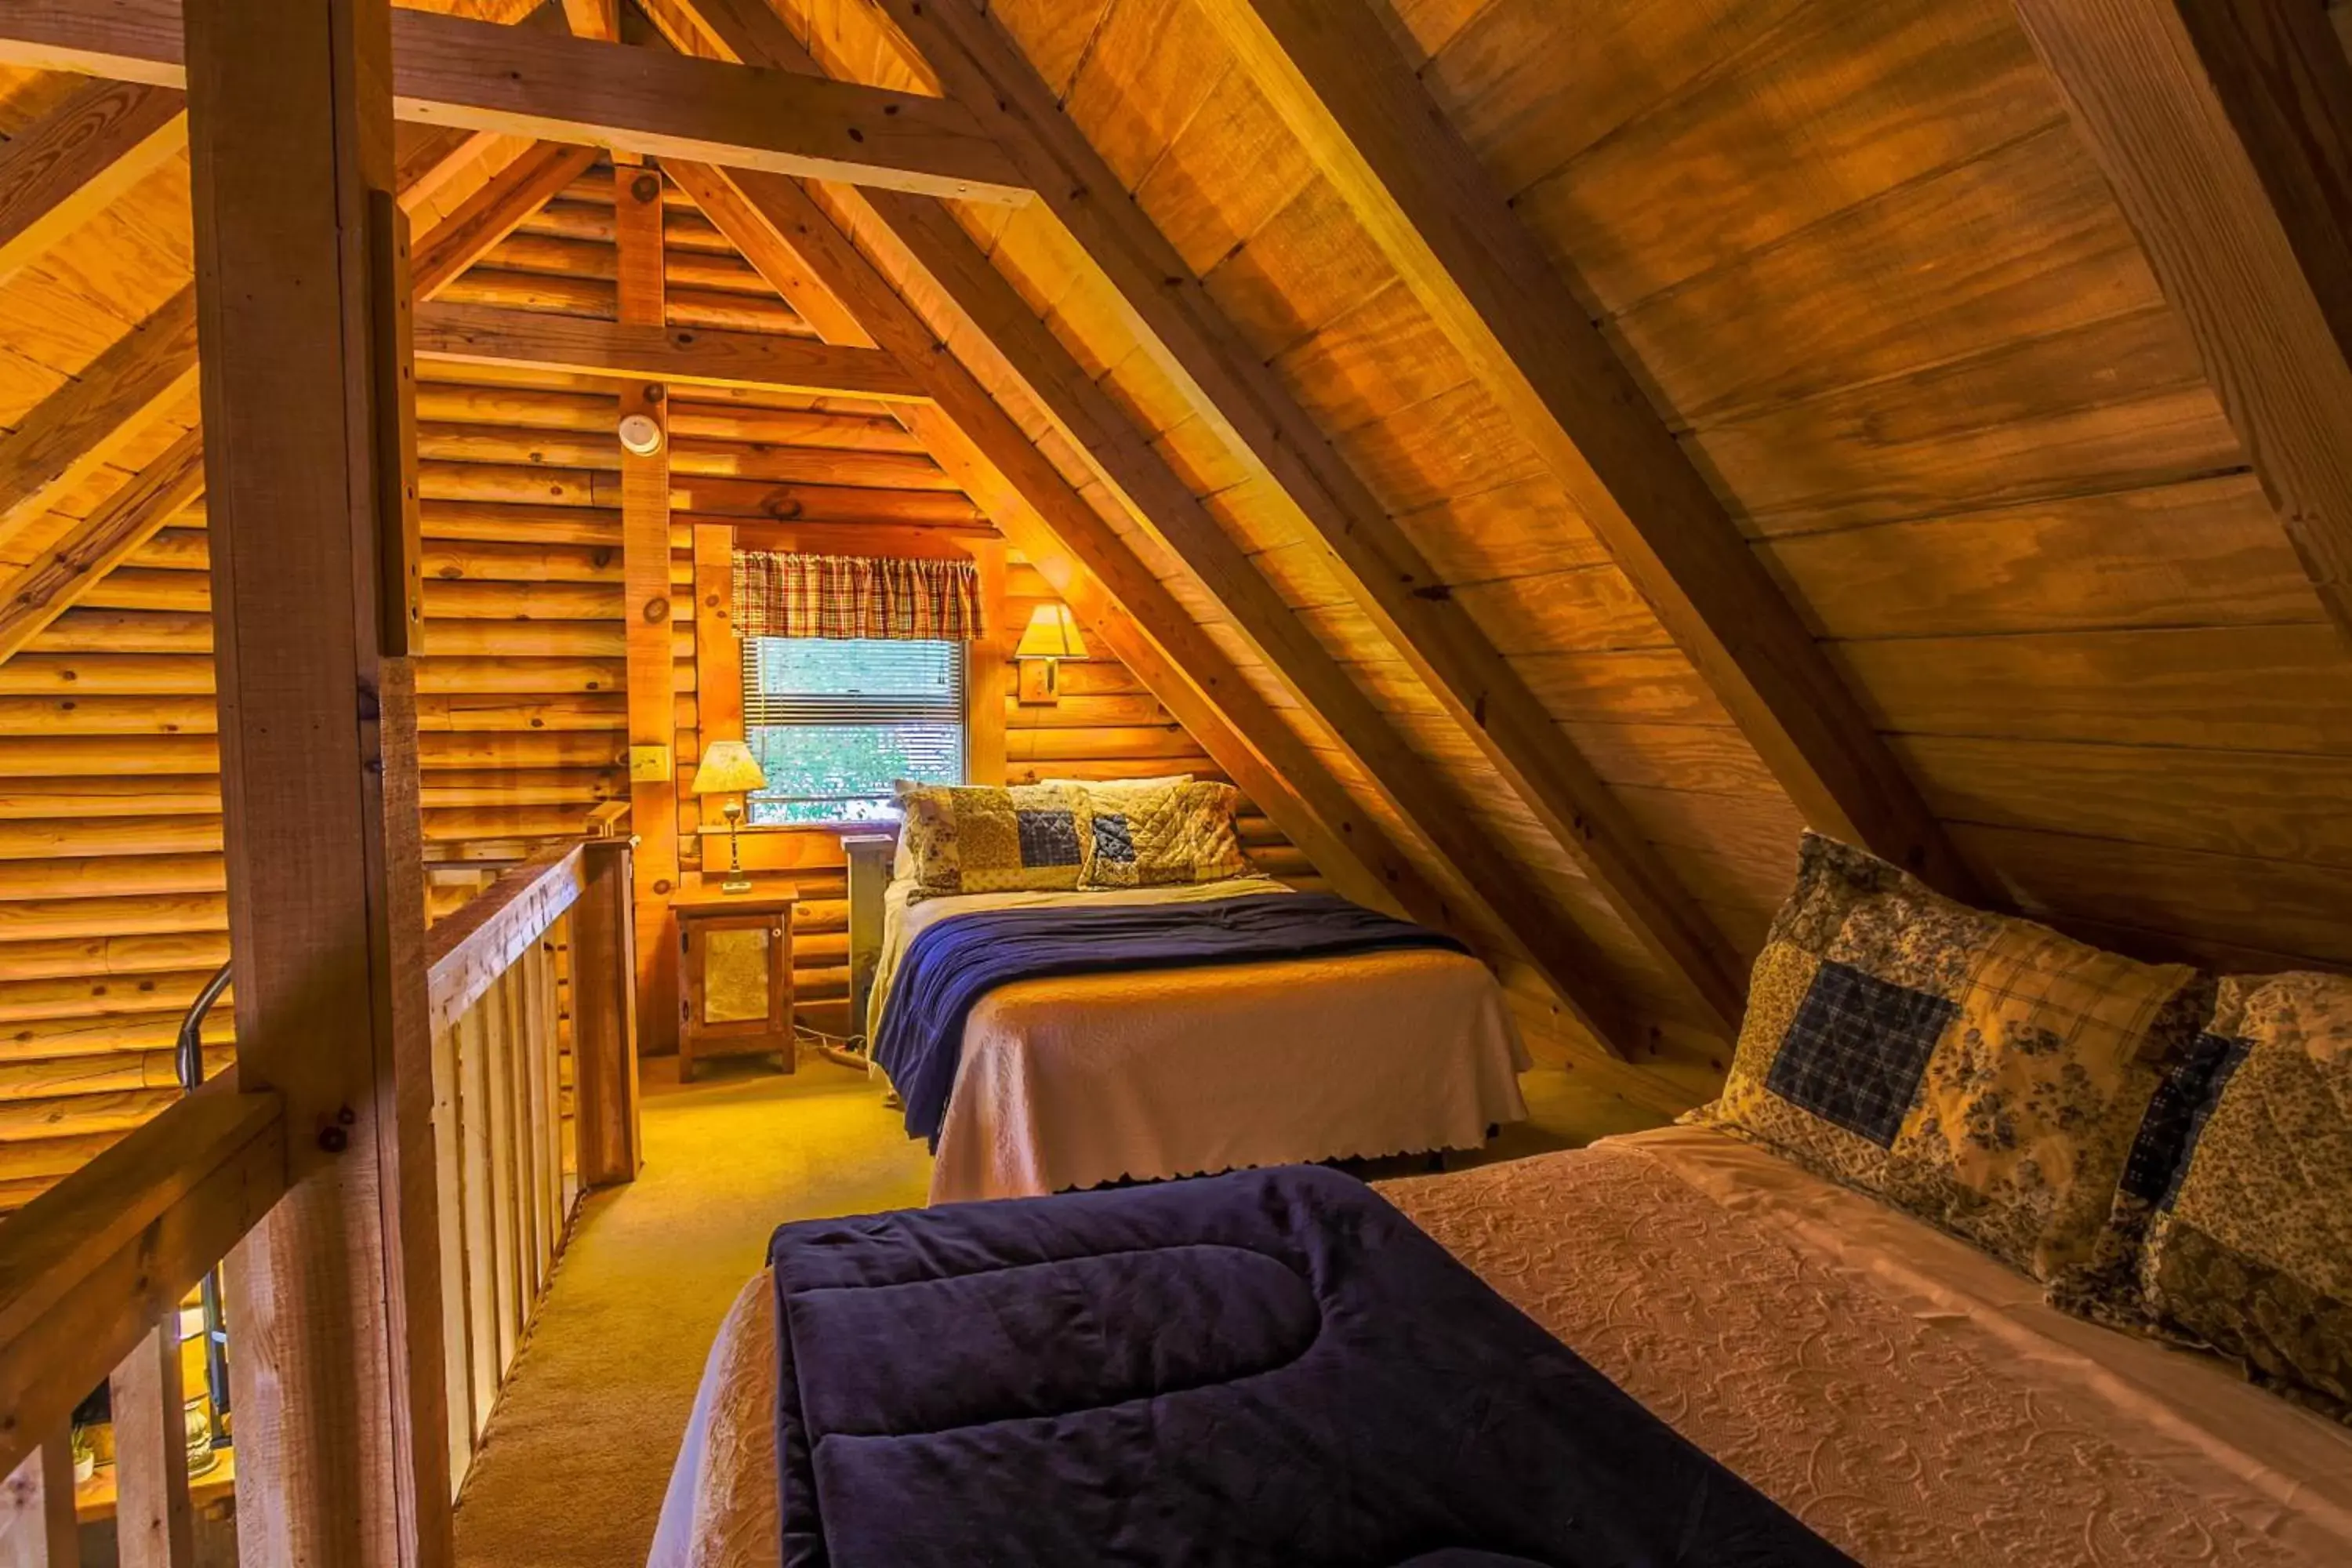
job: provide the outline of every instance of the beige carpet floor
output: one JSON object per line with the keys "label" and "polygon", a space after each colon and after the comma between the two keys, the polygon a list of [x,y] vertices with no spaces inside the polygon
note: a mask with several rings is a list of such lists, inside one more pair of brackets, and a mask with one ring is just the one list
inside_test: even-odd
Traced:
{"label": "beige carpet floor", "polygon": [[590,1195],[530,1337],[504,1391],[457,1510],[458,1561],[466,1568],[635,1568],[645,1562],[671,1466],[717,1327],[742,1285],[761,1267],[769,1233],[782,1221],[921,1205],[930,1163],[862,1076],[819,1059],[785,1077],[757,1062],[711,1064],[693,1087],[661,1089],[657,1079],[674,1065],[651,1062],[643,1119],[646,1167],[635,1184]]}
{"label": "beige carpet floor", "polygon": [[[645,1562],[673,1459],[717,1326],[744,1282],[761,1267],[769,1233],[782,1221],[921,1205],[929,1182],[929,1159],[861,1076],[820,1060],[786,1078],[756,1064],[713,1064],[707,1080],[683,1089],[659,1082],[670,1063],[651,1063],[644,1119],[646,1167],[636,1184],[591,1196],[498,1409],[457,1511],[459,1568],[636,1568]],[[1536,1153],[1658,1123],[1657,1114],[1584,1087],[1573,1074],[1539,1069],[1524,1079],[1532,1120],[1507,1131],[1476,1162]],[[1423,1167],[1401,1160],[1363,1171],[1373,1177]]]}

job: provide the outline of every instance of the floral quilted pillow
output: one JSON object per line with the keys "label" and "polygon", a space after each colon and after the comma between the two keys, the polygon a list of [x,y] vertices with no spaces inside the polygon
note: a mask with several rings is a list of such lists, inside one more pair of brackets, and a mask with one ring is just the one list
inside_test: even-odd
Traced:
{"label": "floral quilted pillow", "polygon": [[1005,890],[1066,890],[1077,889],[1091,839],[1088,804],[1082,792],[1033,785],[1006,787],[919,786],[899,792],[903,818],[899,848],[915,899]]}
{"label": "floral quilted pillow", "polygon": [[2222,982],[2221,999],[2187,1091],[2166,1179],[2152,1193],[2154,1212],[2138,1260],[2145,1324],[2164,1337],[2215,1350],[2239,1363],[2252,1379],[2352,1421],[2352,978],[2305,973]]}
{"label": "floral quilted pillow", "polygon": [[1822,837],[1806,836],[1796,889],[1776,918],[1757,964],[1734,1064],[1721,1099],[1685,1117],[1768,1147],[1813,1171],[1874,1194],[1969,1241],[2063,1293],[2082,1291],[2097,1261],[2129,1252],[2105,1237],[2115,1194],[2142,1120],[2170,1064],[2185,1056],[2212,1011],[2213,982],[2188,966],[2151,966],[2091,948],[2032,922],[1979,912],[1936,894],[1894,866]]}
{"label": "floral quilted pillow", "polygon": [[1149,788],[1127,787],[1091,795],[1089,850],[1080,885],[1094,889],[1203,883],[1241,876],[1249,869],[1233,826],[1238,794],[1229,784],[1195,782]]}

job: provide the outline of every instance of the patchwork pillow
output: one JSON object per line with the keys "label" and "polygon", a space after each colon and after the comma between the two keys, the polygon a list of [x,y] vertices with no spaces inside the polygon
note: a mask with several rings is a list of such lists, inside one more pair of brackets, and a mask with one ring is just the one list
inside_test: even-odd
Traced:
{"label": "patchwork pillow", "polygon": [[2185,1109],[2138,1261],[2144,1321],[2158,1333],[2230,1356],[2253,1380],[2352,1422],[2352,978],[2307,973],[2225,981],[2197,1072],[2179,1098]]}
{"label": "patchwork pillow", "polygon": [[1031,785],[1004,787],[918,786],[898,795],[904,816],[900,841],[914,899],[1005,890],[1066,890],[1077,889],[1091,841],[1088,803],[1081,792]]}
{"label": "patchwork pillow", "polygon": [[1721,1099],[1685,1117],[1768,1147],[1810,1170],[1875,1194],[1968,1240],[2063,1293],[2087,1289],[2096,1264],[2130,1252],[2104,1238],[2120,1177],[2148,1105],[2211,1014],[2213,982],[2188,966],[2152,966],[2096,950],[2028,921],[1980,912],[1939,896],[1889,863],[1819,836],[1806,836],[1795,892],[1775,919],[1758,963],[1732,1069]]}
{"label": "patchwork pillow", "polygon": [[1147,788],[1126,788],[1097,794],[1091,798],[1089,850],[1080,885],[1095,889],[1202,883],[1242,876],[1249,869],[1233,826],[1238,791],[1224,783],[1195,782]]}

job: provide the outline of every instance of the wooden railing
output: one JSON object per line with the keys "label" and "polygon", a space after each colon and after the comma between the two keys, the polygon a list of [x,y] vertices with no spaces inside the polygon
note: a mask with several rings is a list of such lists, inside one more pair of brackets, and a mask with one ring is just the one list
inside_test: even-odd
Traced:
{"label": "wooden railing", "polygon": [[0,1469],[10,1476],[0,1499],[0,1550],[12,1563],[72,1563],[78,1560],[69,1425],[75,1405],[100,1382],[111,1382],[117,1412],[118,1522],[125,1565],[192,1562],[182,1547],[192,1531],[179,1380],[178,1303],[285,1194],[287,1175],[282,1105],[275,1093],[240,1093],[233,1068],[109,1149],[0,1226]]}
{"label": "wooden railing", "polygon": [[[448,1437],[453,1490],[464,1479],[506,1375],[551,1277],[578,1188],[634,1176],[636,1136],[627,839],[600,839],[546,853],[512,868],[429,932],[429,1021],[434,1041],[433,1095]],[[562,1113],[564,1061],[569,1056],[578,1111],[569,1120]]]}
{"label": "wooden railing", "polygon": [[[498,1391],[549,1281],[578,1189],[634,1177],[637,1166],[633,958],[630,931],[630,840],[587,840],[515,867],[428,933],[436,1169],[452,1486],[463,1479]],[[284,1104],[275,1092],[242,1092],[233,1068],[164,1111],[0,1225],[0,1564],[72,1564],[79,1561],[70,1428],[74,1408],[101,1382],[110,1386],[115,1443],[113,1504],[122,1568],[184,1568],[196,1560],[182,1384],[179,1307],[193,1290],[288,1194]],[[264,1341],[231,1345],[248,1374],[267,1380],[275,1346]],[[562,1111],[567,1058],[578,1112],[568,1126]]]}

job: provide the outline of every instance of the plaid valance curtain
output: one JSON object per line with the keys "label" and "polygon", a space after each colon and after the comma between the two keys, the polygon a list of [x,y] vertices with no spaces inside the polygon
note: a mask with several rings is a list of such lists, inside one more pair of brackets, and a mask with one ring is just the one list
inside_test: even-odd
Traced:
{"label": "plaid valance curtain", "polygon": [[931,559],[873,558],[742,551],[734,554],[733,623],[737,636],[805,638],[972,641],[982,636],[978,574],[971,562]]}

